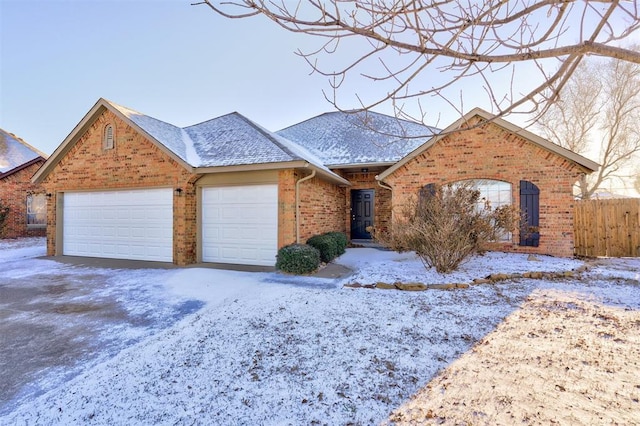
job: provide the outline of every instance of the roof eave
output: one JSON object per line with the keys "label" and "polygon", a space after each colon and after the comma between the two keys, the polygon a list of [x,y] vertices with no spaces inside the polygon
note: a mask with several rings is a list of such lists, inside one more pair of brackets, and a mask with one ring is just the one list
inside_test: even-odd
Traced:
{"label": "roof eave", "polygon": [[333,169],[358,168],[359,167],[386,167],[394,165],[397,162],[389,161],[382,162],[374,162],[352,163],[326,164],[326,167]]}
{"label": "roof eave", "polygon": [[330,171],[324,169],[304,160],[298,160],[294,161],[280,162],[236,165],[201,167],[194,168],[194,173],[199,174],[224,173],[231,172],[245,172],[250,171],[273,170],[296,169],[309,169],[316,170],[316,173],[326,179],[341,186],[351,186],[351,183],[347,180]]}
{"label": "roof eave", "polygon": [[14,174],[24,169],[25,169],[34,164],[36,164],[41,161],[46,161],[45,157],[39,156],[37,157],[9,170],[5,172],[4,173],[0,172],[0,179],[2,179],[9,176]]}
{"label": "roof eave", "polygon": [[336,174],[323,168],[318,167],[312,164],[309,164],[310,169],[316,170],[317,174],[322,176],[327,180],[338,185],[339,186],[346,187],[353,186],[348,180],[343,178]]}
{"label": "roof eave", "polygon": [[307,166],[308,162],[301,160],[298,161],[292,161],[268,163],[245,164],[220,166],[198,167],[194,168],[194,173],[199,174],[234,172],[268,170],[272,170],[293,169]]}

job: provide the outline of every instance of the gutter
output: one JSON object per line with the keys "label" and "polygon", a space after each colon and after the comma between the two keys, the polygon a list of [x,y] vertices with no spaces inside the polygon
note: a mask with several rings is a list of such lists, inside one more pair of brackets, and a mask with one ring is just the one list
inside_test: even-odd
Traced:
{"label": "gutter", "polygon": [[300,245],[300,184],[305,181],[309,180],[315,177],[316,173],[316,169],[313,169],[311,174],[307,176],[302,178],[296,182],[296,195],[295,193],[296,199],[296,243]]}

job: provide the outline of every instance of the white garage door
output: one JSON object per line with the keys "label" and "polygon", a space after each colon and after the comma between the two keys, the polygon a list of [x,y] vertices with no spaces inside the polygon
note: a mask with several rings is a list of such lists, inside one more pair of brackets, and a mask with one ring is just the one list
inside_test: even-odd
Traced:
{"label": "white garage door", "polygon": [[277,184],[255,185],[202,188],[202,261],[207,262],[269,266],[275,265],[277,250],[277,240],[278,210],[277,206],[278,194]]}
{"label": "white garage door", "polygon": [[63,254],[68,255],[122,259],[161,261],[171,262],[173,258],[173,192],[170,188],[141,190],[65,193],[63,201]]}

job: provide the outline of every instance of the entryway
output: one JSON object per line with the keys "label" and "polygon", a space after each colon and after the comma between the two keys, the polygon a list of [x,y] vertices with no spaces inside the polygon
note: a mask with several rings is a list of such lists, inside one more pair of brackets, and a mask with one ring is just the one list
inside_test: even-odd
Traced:
{"label": "entryway", "polygon": [[351,190],[351,239],[370,239],[372,238],[371,234],[365,229],[370,226],[374,226],[374,195],[375,191],[371,189],[366,189],[362,190]]}

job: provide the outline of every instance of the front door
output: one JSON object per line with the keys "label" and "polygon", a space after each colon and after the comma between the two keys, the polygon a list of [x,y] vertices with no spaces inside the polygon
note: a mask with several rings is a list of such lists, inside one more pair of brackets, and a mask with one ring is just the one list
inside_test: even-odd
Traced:
{"label": "front door", "polygon": [[367,232],[366,228],[374,225],[374,190],[367,189],[369,190],[351,190],[351,239],[372,239],[371,233]]}

